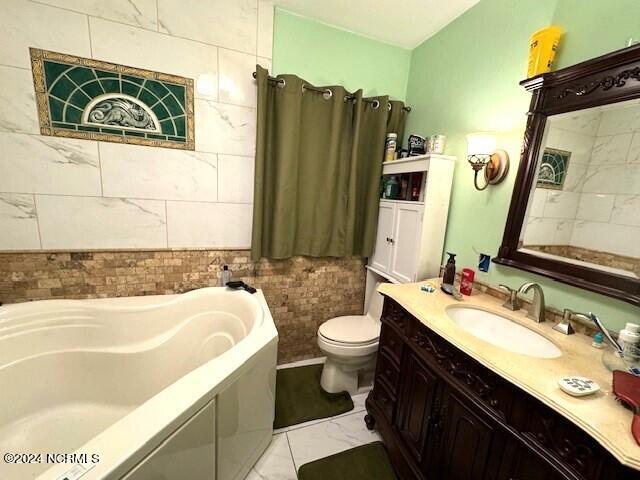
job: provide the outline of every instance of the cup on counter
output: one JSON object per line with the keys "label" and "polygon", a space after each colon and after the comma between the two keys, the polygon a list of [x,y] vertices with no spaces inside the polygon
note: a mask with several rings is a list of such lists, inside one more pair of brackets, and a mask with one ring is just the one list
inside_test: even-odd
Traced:
{"label": "cup on counter", "polygon": [[469,268],[464,268],[462,271],[461,276],[460,293],[467,296],[471,295],[473,287],[473,283],[475,275],[475,271]]}

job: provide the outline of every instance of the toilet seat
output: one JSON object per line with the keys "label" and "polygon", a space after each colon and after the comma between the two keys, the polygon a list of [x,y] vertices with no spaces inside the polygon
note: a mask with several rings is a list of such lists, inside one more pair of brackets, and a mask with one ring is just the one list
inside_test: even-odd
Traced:
{"label": "toilet seat", "polygon": [[323,343],[339,347],[360,347],[373,345],[377,345],[380,339],[375,339],[371,341],[354,343],[355,342],[342,342],[333,340],[325,337],[319,333],[318,336],[322,341]]}
{"label": "toilet seat", "polygon": [[318,335],[329,342],[340,345],[349,345],[358,346],[367,345],[378,342],[380,331],[380,321],[368,315],[354,315],[352,316],[344,316],[332,318],[321,325],[318,330]]}

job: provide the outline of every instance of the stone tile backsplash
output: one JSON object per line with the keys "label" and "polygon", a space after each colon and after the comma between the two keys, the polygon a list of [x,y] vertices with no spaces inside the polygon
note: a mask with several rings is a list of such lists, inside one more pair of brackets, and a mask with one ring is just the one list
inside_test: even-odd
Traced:
{"label": "stone tile backsplash", "polygon": [[329,318],[341,315],[361,314],[363,309],[365,273],[363,260],[354,258],[341,259],[297,257],[285,260],[265,260],[251,262],[249,250],[175,250],[171,251],[121,251],[46,253],[0,253],[0,302],[7,303],[49,299],[72,298],[76,299],[182,293],[192,289],[217,285],[222,265],[228,264],[234,277],[263,290],[279,332],[279,362],[284,363],[321,355],[316,345],[316,334],[318,326]]}

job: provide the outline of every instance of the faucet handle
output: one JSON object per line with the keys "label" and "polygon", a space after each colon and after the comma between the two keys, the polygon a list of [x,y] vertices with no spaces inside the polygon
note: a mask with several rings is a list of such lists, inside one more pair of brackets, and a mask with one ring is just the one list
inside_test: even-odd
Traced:
{"label": "faucet handle", "polygon": [[567,308],[563,310],[563,317],[560,322],[553,326],[553,330],[555,330],[566,335],[570,335],[576,333],[572,326],[570,320],[575,316],[582,315],[575,312]]}
{"label": "faucet handle", "polygon": [[518,291],[507,286],[508,285],[500,284],[498,287],[508,293],[509,297],[502,306],[510,310],[515,311],[519,310],[521,307],[520,302],[518,298]]}

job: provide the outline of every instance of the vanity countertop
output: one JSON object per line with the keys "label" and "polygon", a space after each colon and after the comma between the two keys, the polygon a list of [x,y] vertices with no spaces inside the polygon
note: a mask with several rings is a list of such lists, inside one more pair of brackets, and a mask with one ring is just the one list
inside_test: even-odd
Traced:
{"label": "vanity countertop", "polygon": [[[438,289],[433,293],[422,292],[419,287],[426,282],[409,284],[381,284],[377,291],[393,299],[425,325],[455,346],[501,376],[535,397],[573,422],[594,438],[622,463],[640,471],[640,447],[635,441],[630,432],[632,413],[618,403],[612,393],[612,374],[601,363],[602,351],[591,347],[591,339],[583,334],[565,335],[553,330],[550,322],[537,323],[527,318],[525,309],[514,312],[502,307],[502,301],[492,296],[474,291],[473,295],[458,301]],[[536,358],[511,352],[492,345],[470,334],[454,323],[447,315],[446,308],[453,305],[475,307],[504,316],[544,336],[562,350],[562,355],[557,358]],[[560,390],[557,382],[559,378],[577,375],[587,377],[596,381],[602,390],[586,397],[572,397]],[[440,279],[430,280],[433,285],[440,285]]]}

